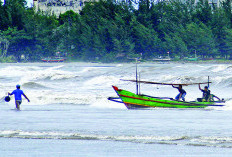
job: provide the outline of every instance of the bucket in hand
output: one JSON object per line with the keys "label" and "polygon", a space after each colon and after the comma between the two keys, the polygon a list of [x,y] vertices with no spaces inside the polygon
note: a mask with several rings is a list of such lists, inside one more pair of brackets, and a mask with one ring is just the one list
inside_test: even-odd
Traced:
{"label": "bucket in hand", "polygon": [[8,96],[6,96],[5,99],[6,102],[9,102],[10,101],[10,97]]}

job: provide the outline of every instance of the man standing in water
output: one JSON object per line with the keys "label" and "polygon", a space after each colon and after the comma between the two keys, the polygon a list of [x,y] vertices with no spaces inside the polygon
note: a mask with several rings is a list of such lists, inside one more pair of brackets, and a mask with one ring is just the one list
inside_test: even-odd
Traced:
{"label": "man standing in water", "polygon": [[180,99],[181,97],[184,102],[185,100],[186,91],[182,88],[182,85],[179,85],[179,87],[176,87],[172,85],[173,88],[177,88],[179,92],[179,94],[174,98],[179,101]]}
{"label": "man standing in water", "polygon": [[29,103],[30,101],[24,93],[20,88],[20,85],[16,85],[16,88],[18,88],[11,93],[8,93],[8,95],[13,95],[13,93],[15,97],[15,101],[16,109],[20,110],[20,105],[22,102],[22,94],[28,101]]}

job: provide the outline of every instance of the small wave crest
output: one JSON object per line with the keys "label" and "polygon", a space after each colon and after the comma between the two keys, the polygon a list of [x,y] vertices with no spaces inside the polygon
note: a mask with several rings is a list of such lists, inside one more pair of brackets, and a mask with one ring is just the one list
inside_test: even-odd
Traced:
{"label": "small wave crest", "polygon": [[217,72],[221,72],[224,71],[222,72],[228,71],[226,72],[231,72],[232,68],[232,66],[230,65],[222,64],[220,65],[216,65],[212,66],[207,69],[208,71]]}
{"label": "small wave crest", "polygon": [[78,75],[74,74],[76,73],[62,71],[56,70],[51,70],[53,71],[47,70],[49,71],[43,70],[39,71],[33,71],[29,72],[25,75],[22,77],[20,82],[24,82],[35,81],[41,80],[39,81],[46,80],[63,80],[70,79],[78,77]]}
{"label": "small wave crest", "polygon": [[95,87],[96,85],[103,86],[101,85],[106,85],[110,87],[112,84],[116,84],[120,82],[120,79],[114,76],[113,76],[101,75],[103,76],[98,76],[91,79],[85,82],[84,84],[87,86]]}
{"label": "small wave crest", "polygon": [[210,137],[202,136],[192,136],[194,137],[188,136],[141,136],[119,135],[119,136],[92,134],[84,134],[73,132],[75,133],[57,132],[48,132],[32,131],[10,130],[2,130],[4,131],[0,131],[0,138],[11,138],[32,139],[50,139],[71,140],[102,140],[102,141],[106,140],[115,141],[130,142],[134,143],[151,144],[159,144],[180,145],[201,146],[211,147],[232,148],[232,137],[224,137],[208,136]]}
{"label": "small wave crest", "polygon": [[28,82],[21,85],[24,87],[29,88],[37,88],[35,89],[40,88],[47,88],[47,87],[38,83],[32,82]]}

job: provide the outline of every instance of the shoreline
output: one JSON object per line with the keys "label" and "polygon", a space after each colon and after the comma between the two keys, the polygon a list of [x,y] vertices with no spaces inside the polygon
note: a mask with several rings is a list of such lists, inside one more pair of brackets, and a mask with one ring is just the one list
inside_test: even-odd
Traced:
{"label": "shoreline", "polygon": [[[195,61],[155,61],[143,60],[139,62],[141,63],[158,64],[168,64],[172,63],[181,64],[232,64],[232,60],[211,60],[201,61],[203,60]],[[107,62],[87,61],[72,61],[56,62],[43,62],[37,61],[39,62],[1,62],[1,64],[26,64],[30,63],[39,64],[45,63],[43,64],[60,64],[65,63],[63,64],[70,63],[81,63],[98,64],[124,64],[135,63],[134,61],[130,62]]]}

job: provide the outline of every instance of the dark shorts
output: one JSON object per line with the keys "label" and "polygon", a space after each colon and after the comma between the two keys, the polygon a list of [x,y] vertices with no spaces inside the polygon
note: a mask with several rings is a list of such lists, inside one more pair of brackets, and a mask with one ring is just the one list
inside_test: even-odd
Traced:
{"label": "dark shorts", "polygon": [[23,100],[17,100],[15,101],[19,103],[19,105],[21,105],[22,101]]}

